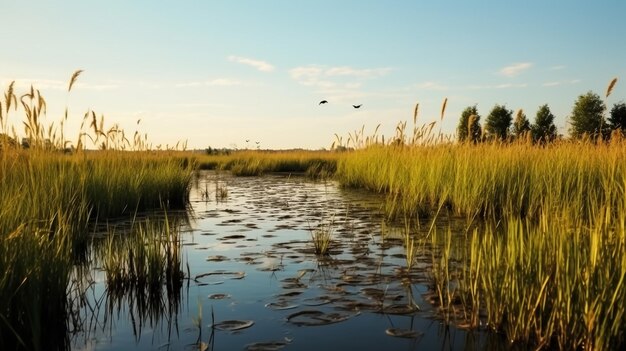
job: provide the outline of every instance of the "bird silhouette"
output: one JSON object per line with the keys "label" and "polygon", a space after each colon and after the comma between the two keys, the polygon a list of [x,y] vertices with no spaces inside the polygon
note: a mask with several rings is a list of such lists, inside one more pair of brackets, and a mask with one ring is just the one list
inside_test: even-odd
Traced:
{"label": "bird silhouette", "polygon": [[363,105],[361,104],[357,105],[351,105],[356,109],[357,109],[361,107]]}
{"label": "bird silhouette", "polygon": [[329,103],[328,102],[327,100],[323,100],[321,101],[320,101],[318,105],[325,104]]}

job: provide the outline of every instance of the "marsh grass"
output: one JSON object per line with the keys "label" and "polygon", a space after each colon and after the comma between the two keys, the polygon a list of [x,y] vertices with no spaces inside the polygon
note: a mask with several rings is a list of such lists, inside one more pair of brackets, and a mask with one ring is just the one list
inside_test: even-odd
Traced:
{"label": "marsh grass", "polygon": [[[625,343],[626,309],[623,304],[626,299],[626,147],[623,138],[615,137],[607,143],[590,140],[561,140],[546,144],[534,144],[527,138],[505,142],[455,143],[435,132],[432,124],[416,127],[418,106],[416,105],[412,130],[405,121],[398,124],[395,136],[386,139],[376,134],[366,137],[361,132],[350,133],[348,140],[355,149],[338,160],[335,178],[345,186],[363,188],[387,195],[387,202],[384,207],[388,220],[430,218],[434,224],[444,212],[450,217],[465,220],[467,230],[442,230],[439,226],[429,232],[431,251],[431,286],[437,310],[445,321],[463,328],[486,328],[503,334],[512,343],[534,348],[583,349],[621,349]],[[614,79],[607,90],[607,98],[615,84]],[[405,236],[405,247],[410,247],[410,236]]]}
{"label": "marsh grass", "polygon": [[329,255],[331,247],[332,242],[333,232],[335,228],[335,221],[334,215],[328,220],[323,220],[314,228],[310,228],[311,236],[314,252],[317,255],[324,256]]}
{"label": "marsh grass", "polygon": [[229,170],[233,174],[239,176],[257,176],[262,174],[275,172],[290,173],[300,173],[314,179],[322,179],[327,178],[333,175],[336,169],[336,162],[341,157],[341,153],[325,151],[305,151],[301,150],[287,151],[264,151],[244,150],[220,155],[205,155],[198,157],[198,164],[201,169],[210,169]]}
{"label": "marsh grass", "polygon": [[[92,221],[133,214],[138,211],[161,207],[172,208],[183,208],[187,205],[190,179],[196,163],[186,155],[171,151],[156,152],[148,150],[145,138],[136,137],[134,142],[129,141],[118,127],[105,128],[103,116],[98,123],[94,112],[86,113],[75,144],[68,140],[62,126],[68,117],[67,111],[60,124],[45,125],[47,102],[34,87],[19,97],[13,83],[8,87],[0,104],[1,145],[0,150],[0,291],[0,349],[62,349],[67,345],[68,333],[67,308],[73,304],[68,301],[71,273],[75,265],[85,258],[85,250],[91,242],[89,226]],[[21,113],[25,132],[21,136],[14,127],[15,115]],[[88,138],[106,150],[97,152],[85,150]],[[72,88],[80,72],[73,74],[68,91]],[[27,141],[26,150],[17,142],[22,136]],[[90,117],[92,119],[91,130],[82,129]]]}
{"label": "marsh grass", "polygon": [[107,313],[111,316],[122,307],[127,305],[136,337],[141,336],[141,329],[147,324],[152,328],[156,326],[164,316],[167,316],[168,327],[171,332],[171,322],[179,312],[181,296],[184,278],[182,254],[179,228],[180,224],[174,221],[166,214],[162,220],[148,218],[135,221],[128,230],[110,229],[97,257],[102,257],[102,265],[106,278]]}

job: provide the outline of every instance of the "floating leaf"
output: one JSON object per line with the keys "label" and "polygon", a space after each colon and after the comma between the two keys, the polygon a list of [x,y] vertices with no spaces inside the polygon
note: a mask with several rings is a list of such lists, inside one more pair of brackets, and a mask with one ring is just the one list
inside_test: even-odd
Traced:
{"label": "floating leaf", "polygon": [[414,330],[408,329],[391,328],[387,328],[385,331],[386,334],[394,337],[409,338],[415,338],[422,335],[424,334]]}
{"label": "floating leaf", "polygon": [[287,301],[276,301],[278,302],[274,302],[268,303],[264,306],[266,307],[275,310],[284,310],[296,308],[299,306],[295,304],[291,304]]}
{"label": "floating leaf", "polygon": [[222,299],[227,299],[231,297],[229,294],[220,293],[216,293],[208,296],[209,299],[217,299],[215,300]]}
{"label": "floating leaf", "polygon": [[219,262],[223,261],[228,260],[228,257],[221,255],[213,255],[215,256],[210,256],[205,260],[215,262]]}
{"label": "floating leaf", "polygon": [[388,314],[397,314],[395,315],[410,314],[415,312],[419,310],[416,306],[407,304],[391,304],[393,305],[385,306],[382,310],[382,312]]}
{"label": "floating leaf", "polygon": [[279,341],[271,341],[269,342],[259,342],[246,345],[245,350],[250,351],[274,351],[279,350],[283,348],[288,344],[287,342]]}
{"label": "floating leaf", "polygon": [[245,277],[245,272],[236,272],[228,271],[216,270],[218,271],[209,272],[196,275],[194,279],[197,280],[197,279],[209,276],[216,275],[230,275],[234,276],[230,279],[241,279]]}
{"label": "floating leaf", "polygon": [[324,296],[321,296],[309,298],[302,300],[302,304],[309,306],[318,306],[327,304],[332,302],[331,298],[328,296],[322,295]]}
{"label": "floating leaf", "polygon": [[247,237],[244,235],[239,234],[236,234],[232,235],[228,235],[223,237],[217,240],[228,240],[243,239]]}
{"label": "floating leaf", "polygon": [[337,313],[325,313],[321,311],[317,310],[304,310],[292,314],[287,317],[287,321],[293,324],[300,326],[318,326],[331,324],[341,322],[346,320],[353,316],[353,315]]}
{"label": "floating leaf", "polygon": [[255,323],[251,320],[227,320],[212,325],[211,327],[218,330],[227,331],[233,331],[245,329],[250,327]]}

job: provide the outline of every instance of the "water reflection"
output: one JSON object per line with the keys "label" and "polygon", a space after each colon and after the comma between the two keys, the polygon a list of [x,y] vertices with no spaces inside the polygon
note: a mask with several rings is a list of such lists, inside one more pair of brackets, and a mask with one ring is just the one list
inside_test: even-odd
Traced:
{"label": "water reflection", "polygon": [[[71,309],[78,311],[72,341],[72,349],[194,349],[227,350],[274,346],[301,350],[398,348],[412,350],[420,348],[454,350],[496,348],[485,333],[470,333],[451,327],[443,327],[428,299],[432,255],[438,251],[426,239],[407,245],[404,226],[382,225],[385,219],[381,213],[382,199],[376,195],[341,188],[330,182],[313,182],[300,178],[274,176],[239,178],[212,172],[200,172],[194,180],[190,199],[192,206],[189,216],[158,215],[106,226],[106,233],[93,242],[89,269],[81,269],[81,283],[75,286],[77,296]],[[310,233],[331,218],[333,229],[328,254],[317,254]],[[245,329],[234,331],[214,329],[215,324],[252,321]]]}

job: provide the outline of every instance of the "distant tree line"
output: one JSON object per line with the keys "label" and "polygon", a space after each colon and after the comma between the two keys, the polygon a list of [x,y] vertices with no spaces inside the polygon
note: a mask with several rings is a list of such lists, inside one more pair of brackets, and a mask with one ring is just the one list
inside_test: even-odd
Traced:
{"label": "distant tree line", "polygon": [[[490,140],[508,141],[518,139],[531,140],[535,143],[549,143],[557,138],[557,129],[554,123],[555,117],[546,103],[537,109],[533,124],[529,121],[523,110],[518,110],[513,118],[513,111],[508,109],[503,105],[496,104],[491,110],[486,118],[483,126],[481,126],[481,117],[475,104],[464,109],[461,115],[457,129],[457,139],[462,142],[478,142]],[[590,91],[587,93],[579,96],[575,102],[569,119],[570,127],[568,131],[571,138],[575,139],[590,138],[594,140],[606,140],[616,133],[623,136],[626,132],[626,103],[622,102],[614,104],[610,111],[608,118],[605,118],[606,104],[598,95]]]}

